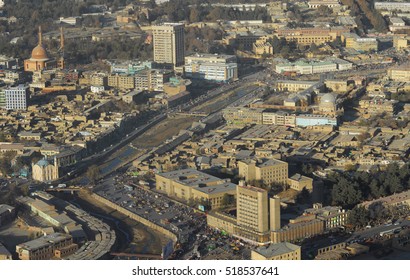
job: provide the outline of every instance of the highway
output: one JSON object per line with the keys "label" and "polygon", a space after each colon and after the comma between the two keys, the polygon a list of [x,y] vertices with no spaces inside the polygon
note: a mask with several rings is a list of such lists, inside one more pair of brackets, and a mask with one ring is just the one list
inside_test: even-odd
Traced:
{"label": "highway", "polygon": [[[255,73],[248,75],[241,80],[226,84],[225,84],[198,97],[189,102],[176,107],[161,111],[154,117],[150,119],[147,123],[137,127],[119,142],[115,144],[113,144],[97,154],[91,155],[78,162],[75,167],[59,180],[59,182],[67,182],[85,172],[89,166],[102,163],[106,160],[114,153],[128,144],[136,138],[154,126],[167,118],[168,114],[171,114],[179,112],[188,112],[197,106],[205,103],[222,94],[230,92],[234,90],[249,86],[259,80],[266,79],[269,74],[263,70]],[[258,94],[252,94],[249,99],[248,93],[249,94],[257,89],[257,86],[252,86],[233,98],[229,99],[225,107],[242,105],[251,102]],[[221,115],[221,108],[216,112],[212,112]]]}

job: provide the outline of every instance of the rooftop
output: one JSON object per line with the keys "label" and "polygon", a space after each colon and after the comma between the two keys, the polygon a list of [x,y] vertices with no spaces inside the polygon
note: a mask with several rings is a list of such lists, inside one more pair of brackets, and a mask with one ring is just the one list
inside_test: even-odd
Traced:
{"label": "rooftop", "polygon": [[290,253],[296,250],[299,250],[300,248],[301,247],[288,242],[280,242],[282,243],[272,244],[267,247],[260,247],[255,250],[258,253],[262,255],[267,258],[271,258],[272,257]]}
{"label": "rooftop", "polygon": [[17,245],[17,247],[19,247],[25,250],[32,251],[48,246],[51,244],[60,242],[67,239],[72,237],[69,235],[59,233],[55,233],[50,235],[49,235],[33,240]]}

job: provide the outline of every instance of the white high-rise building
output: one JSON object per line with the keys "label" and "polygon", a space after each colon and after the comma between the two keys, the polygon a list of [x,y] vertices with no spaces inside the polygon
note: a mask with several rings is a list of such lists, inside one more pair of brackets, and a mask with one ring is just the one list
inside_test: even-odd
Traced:
{"label": "white high-rise building", "polygon": [[20,85],[16,87],[11,87],[5,90],[6,108],[8,110],[26,110],[27,108],[28,98],[29,94],[28,91],[28,87],[23,85]]}

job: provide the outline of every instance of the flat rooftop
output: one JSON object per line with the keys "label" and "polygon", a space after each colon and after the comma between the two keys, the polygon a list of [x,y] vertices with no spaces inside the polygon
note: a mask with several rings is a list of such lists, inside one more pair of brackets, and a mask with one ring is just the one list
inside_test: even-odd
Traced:
{"label": "flat rooftop", "polygon": [[17,245],[17,247],[19,247],[25,250],[32,251],[48,246],[53,243],[61,242],[62,241],[72,236],[68,235],[59,233],[55,233],[50,235],[49,235],[33,240]]}
{"label": "flat rooftop", "polygon": [[288,242],[280,242],[282,243],[272,244],[267,247],[259,247],[254,251],[262,255],[267,258],[271,258],[272,257],[290,253],[301,248],[298,246]]}

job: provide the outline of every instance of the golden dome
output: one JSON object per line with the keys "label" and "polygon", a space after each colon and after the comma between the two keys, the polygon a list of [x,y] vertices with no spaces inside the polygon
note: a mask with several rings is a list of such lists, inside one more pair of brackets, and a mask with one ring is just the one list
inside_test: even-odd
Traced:
{"label": "golden dome", "polygon": [[48,58],[47,53],[44,47],[40,44],[39,43],[32,51],[31,58],[34,59],[43,60],[47,60]]}

